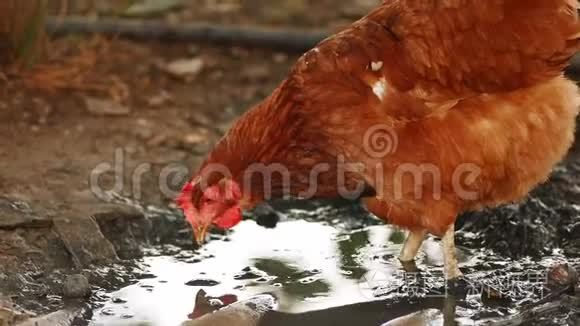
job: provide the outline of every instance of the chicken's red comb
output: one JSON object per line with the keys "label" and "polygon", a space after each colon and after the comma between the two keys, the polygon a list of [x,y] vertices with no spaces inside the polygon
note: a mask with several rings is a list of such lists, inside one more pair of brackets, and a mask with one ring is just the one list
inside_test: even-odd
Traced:
{"label": "chicken's red comb", "polygon": [[196,210],[194,206],[192,201],[193,193],[193,189],[194,187],[192,182],[187,182],[183,187],[181,192],[179,196],[175,199],[176,204],[182,209],[187,220],[192,224],[196,215]]}

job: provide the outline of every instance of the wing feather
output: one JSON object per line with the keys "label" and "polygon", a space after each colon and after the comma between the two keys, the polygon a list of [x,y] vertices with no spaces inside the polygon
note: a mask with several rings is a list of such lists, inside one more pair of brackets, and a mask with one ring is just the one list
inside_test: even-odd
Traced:
{"label": "wing feather", "polygon": [[377,101],[372,91],[373,85],[381,80],[386,80],[391,95],[395,91],[423,101],[431,108],[448,105],[461,99],[485,93],[507,92],[537,84],[561,74],[571,56],[580,48],[580,26],[577,13],[577,0],[391,0],[385,2],[371,13],[342,32],[320,43],[317,48],[307,53],[298,63],[291,77],[300,84],[306,98],[322,103],[336,103],[340,99],[362,105]]}

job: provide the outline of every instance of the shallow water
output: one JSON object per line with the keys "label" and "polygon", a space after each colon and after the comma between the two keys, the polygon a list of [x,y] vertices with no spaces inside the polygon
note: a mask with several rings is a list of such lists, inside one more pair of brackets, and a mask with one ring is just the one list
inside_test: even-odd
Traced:
{"label": "shallow water", "polygon": [[[240,301],[261,293],[273,293],[279,301],[279,312],[300,313],[379,300],[396,300],[416,295],[429,298],[443,298],[445,294],[441,268],[443,261],[438,241],[431,238],[427,239],[417,260],[417,268],[428,277],[418,284],[414,273],[403,273],[401,265],[397,259],[405,234],[396,228],[382,224],[363,227],[355,226],[336,220],[306,218],[285,220],[272,229],[265,228],[250,220],[242,222],[228,237],[217,236],[198,252],[180,251],[170,256],[157,256],[144,259],[151,277],[112,294],[110,301],[97,311],[91,325],[123,326],[128,325],[177,325],[184,321],[194,308],[196,294],[202,288],[212,297],[235,295]],[[563,258],[556,255],[537,262],[526,259],[514,263],[500,257],[490,256],[488,252],[459,249],[460,265],[472,279],[486,279],[492,283],[511,282],[508,286],[518,285],[515,305],[487,307],[481,303],[480,293],[472,293],[462,305],[445,314],[443,309],[428,309],[430,305],[416,302],[401,305],[407,309],[416,303],[417,311],[399,320],[392,320],[389,325],[407,325],[409,317],[416,325],[439,325],[452,319],[459,325],[473,325],[476,321],[516,313],[518,306],[540,297],[537,287],[528,276],[528,287],[522,276],[534,271],[542,272],[555,261]],[[358,309],[352,309],[352,317],[355,322]],[[185,285],[194,280],[194,286]],[[384,310],[384,302],[378,310]],[[379,325],[391,319],[383,319]]]}
{"label": "shallow water", "polygon": [[[354,231],[341,231],[323,222],[291,221],[279,223],[275,229],[267,229],[257,225],[254,221],[243,221],[225,241],[211,241],[196,255],[182,253],[172,257],[163,256],[146,258],[145,262],[150,266],[149,272],[157,278],[143,280],[114,294],[115,298],[126,300],[125,304],[108,303],[97,315],[94,325],[133,325],[137,322],[148,322],[153,325],[175,325],[184,320],[193,308],[195,294],[202,288],[215,297],[234,293],[241,299],[265,292],[274,293],[280,301],[280,310],[287,312],[301,312],[343,305],[375,299],[363,277],[368,271],[377,271],[376,277],[387,277],[398,272],[400,267],[395,258],[401,246],[404,234],[388,226],[374,226]],[[440,265],[443,261],[437,243],[429,239],[424,246],[424,253],[420,259],[420,263]],[[220,283],[209,287],[186,286],[185,283],[195,279],[213,280]],[[255,279],[242,280],[244,272],[249,266],[256,272]],[[118,320],[122,316],[134,316],[127,320]]]}

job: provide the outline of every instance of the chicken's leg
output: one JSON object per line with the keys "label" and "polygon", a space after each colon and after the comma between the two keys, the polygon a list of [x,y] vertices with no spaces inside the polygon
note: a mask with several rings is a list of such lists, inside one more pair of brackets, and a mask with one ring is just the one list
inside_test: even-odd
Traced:
{"label": "chicken's leg", "polygon": [[399,257],[399,260],[404,263],[413,261],[419,250],[423,242],[426,235],[426,230],[411,230],[408,235],[405,241]]}
{"label": "chicken's leg", "polygon": [[403,268],[407,272],[419,272],[415,262],[415,258],[424,240],[426,234],[426,230],[411,230],[408,235],[405,241],[399,257],[401,263]]}
{"label": "chicken's leg", "polygon": [[463,274],[458,267],[458,263],[456,255],[456,250],[454,240],[454,225],[452,224],[448,229],[444,235],[442,239],[442,247],[444,259],[444,268],[445,276],[447,280],[452,280],[460,278]]}

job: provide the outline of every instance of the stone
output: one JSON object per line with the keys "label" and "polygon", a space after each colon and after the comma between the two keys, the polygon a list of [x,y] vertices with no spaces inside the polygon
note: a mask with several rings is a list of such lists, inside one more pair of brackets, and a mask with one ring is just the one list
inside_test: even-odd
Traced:
{"label": "stone", "polygon": [[91,292],[90,285],[87,277],[81,274],[72,275],[67,277],[64,283],[63,288],[63,293],[64,297],[69,298],[85,298],[89,296]]}
{"label": "stone", "polygon": [[220,284],[220,282],[214,280],[208,279],[194,279],[184,284],[188,286],[205,287],[210,287],[215,286]]}
{"label": "stone", "polygon": [[52,313],[47,315],[27,320],[25,322],[17,324],[17,326],[68,326],[77,325],[79,320],[84,319],[83,317],[87,311],[87,307],[81,306],[73,306]]}
{"label": "stone", "polygon": [[11,326],[19,323],[31,317],[35,317],[33,313],[26,311],[14,305],[11,299],[0,295],[0,326]]}
{"label": "stone", "polygon": [[80,217],[73,220],[67,219],[60,219],[54,220],[54,228],[72,257],[74,262],[77,267],[82,268],[94,264],[107,263],[118,260],[118,257],[113,246],[108,239],[104,236],[94,218],[92,217]]}
{"label": "stone", "polygon": [[104,116],[127,116],[130,112],[130,108],[119,103],[115,102],[111,100],[95,98],[91,97],[86,97],[84,98],[87,111],[93,115]]}
{"label": "stone", "polygon": [[163,66],[162,69],[166,72],[172,76],[186,81],[190,81],[201,72],[204,67],[204,62],[202,58],[196,57],[197,58],[186,59],[182,59],[171,62]]}
{"label": "stone", "polygon": [[568,264],[558,264],[551,267],[548,273],[548,286],[553,289],[562,289],[568,287],[574,288],[578,283],[578,273],[574,267]]}
{"label": "stone", "polygon": [[6,229],[10,230],[20,228],[50,228],[52,225],[52,221],[48,218],[38,216],[26,202],[14,200],[4,197],[0,197],[0,229]]}
{"label": "stone", "polygon": [[134,1],[123,13],[124,16],[133,17],[148,17],[162,14],[177,8],[183,6],[183,0],[142,0],[140,1]]}
{"label": "stone", "polygon": [[240,74],[242,77],[249,81],[263,81],[269,78],[271,74],[268,66],[263,64],[256,64],[254,65],[245,66],[242,70]]}

